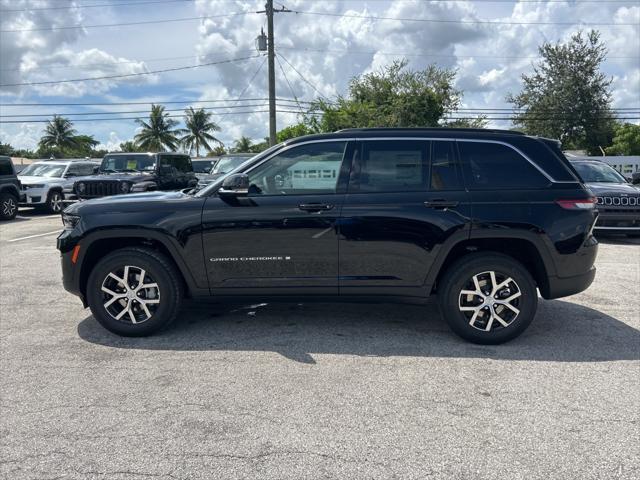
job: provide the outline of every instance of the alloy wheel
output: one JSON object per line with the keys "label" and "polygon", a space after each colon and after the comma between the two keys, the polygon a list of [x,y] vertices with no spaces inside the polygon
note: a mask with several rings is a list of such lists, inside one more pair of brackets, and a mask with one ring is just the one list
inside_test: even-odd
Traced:
{"label": "alloy wheel", "polygon": [[150,319],[156,311],[160,303],[160,290],[158,285],[152,277],[141,267],[127,265],[108,273],[102,283],[101,289],[103,294],[103,305],[108,314],[116,320],[127,323],[136,324],[142,323]]}
{"label": "alloy wheel", "polygon": [[60,194],[56,192],[54,192],[51,197],[50,204],[51,206],[51,210],[56,213],[60,212],[62,209],[62,198]]}
{"label": "alloy wheel", "polygon": [[9,197],[2,203],[2,211],[4,216],[9,218],[13,217],[14,214],[17,208],[16,202],[13,198]]}
{"label": "alloy wheel", "polygon": [[520,303],[522,291],[514,279],[499,272],[487,271],[474,275],[460,292],[458,307],[468,320],[470,326],[481,331],[489,331],[508,327],[516,320],[520,313]]}

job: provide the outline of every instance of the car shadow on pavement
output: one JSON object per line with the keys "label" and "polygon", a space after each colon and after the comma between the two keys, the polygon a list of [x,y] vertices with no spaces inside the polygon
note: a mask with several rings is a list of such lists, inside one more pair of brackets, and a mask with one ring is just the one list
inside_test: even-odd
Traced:
{"label": "car shadow on pavement", "polygon": [[602,312],[570,302],[557,301],[541,301],[535,320],[523,335],[509,343],[497,346],[474,345],[461,340],[449,330],[435,305],[350,304],[338,303],[227,305],[201,303],[187,306],[174,326],[155,336],[144,338],[127,338],[114,335],[102,328],[91,315],[78,325],[78,335],[87,342],[116,348],[179,351],[273,351],[293,361],[314,364],[313,354],[333,354],[382,357],[398,356],[480,358],[504,360],[579,362],[596,362],[640,359],[640,331]]}

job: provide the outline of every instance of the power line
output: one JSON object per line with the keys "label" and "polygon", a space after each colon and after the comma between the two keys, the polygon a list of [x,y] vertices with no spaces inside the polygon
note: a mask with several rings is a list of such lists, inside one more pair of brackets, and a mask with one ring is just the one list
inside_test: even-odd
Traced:
{"label": "power line", "polygon": [[278,52],[276,55],[283,59],[298,75],[301,79],[311,87],[321,98],[326,99],[327,99],[318,89],[299,72],[283,55]]}
{"label": "power line", "polygon": [[[92,122],[132,120],[136,120],[140,118],[139,116],[137,117],[100,118],[90,119],[76,119],[72,122]],[[261,113],[268,113],[270,110],[250,110],[252,111],[233,112],[213,113],[213,115],[218,116],[239,115]],[[0,120],[0,124],[33,123],[46,123],[50,120],[10,120],[8,121]],[[280,113],[287,113],[300,114],[300,112],[296,110],[276,110]],[[180,118],[184,115],[168,115],[167,118]]]}
{"label": "power line", "polygon": [[78,9],[102,7],[125,6],[127,7],[132,6],[155,4],[184,3],[187,2],[192,2],[195,0],[151,0],[149,1],[144,1],[123,3],[99,4],[85,4],[51,7],[39,7],[19,9],[0,9],[0,13],[9,13],[28,12],[52,10]]}
{"label": "power line", "polygon": [[214,62],[209,62],[196,65],[177,67],[151,71],[128,74],[102,76],[98,77],[91,77],[83,78],[52,81],[32,82],[9,84],[2,84],[0,87],[31,86],[42,85],[68,83],[75,82],[101,80],[110,79],[132,77],[183,70],[192,69],[208,66],[224,64],[247,60],[253,58],[257,58],[261,55],[255,55],[251,56]]}
{"label": "power line", "polygon": [[550,25],[573,26],[581,25],[588,26],[637,26],[637,23],[623,23],[601,22],[522,22],[506,21],[480,20],[459,20],[437,19],[411,18],[387,17],[382,16],[362,15],[353,14],[321,12],[293,11],[297,14],[348,18],[354,18],[374,20],[388,20],[412,22],[458,24],[498,25]]}
{"label": "power line", "polygon": [[173,19],[150,20],[146,21],[106,24],[82,25],[55,26],[49,27],[42,27],[26,29],[0,30],[0,33],[14,33],[40,31],[47,31],[64,30],[77,29],[94,28],[113,27],[130,26],[179,22],[231,17],[250,14],[255,12],[244,11],[246,12],[238,12],[227,14],[214,15],[206,16],[188,17]]}
{"label": "power line", "polygon": [[289,87],[290,90],[299,108],[302,109],[302,108],[293,89],[291,84],[288,79],[280,61],[278,56],[276,56],[276,59],[281,70],[284,78]]}
{"label": "power line", "polygon": [[[50,106],[102,106],[125,105],[140,105],[163,104],[180,104],[203,103],[226,103],[239,101],[241,98],[235,98],[233,99],[223,99],[201,100],[197,99],[181,100],[164,100],[142,101],[120,102],[95,102],[73,103],[0,103],[0,106],[7,107],[18,106],[22,107],[27,106],[43,107]],[[262,98],[253,98],[241,99],[245,101],[253,101],[268,100],[268,98],[264,97]],[[292,101],[294,100],[281,97],[276,97],[276,100],[281,101]],[[299,100],[300,103],[314,103],[311,101]]]}

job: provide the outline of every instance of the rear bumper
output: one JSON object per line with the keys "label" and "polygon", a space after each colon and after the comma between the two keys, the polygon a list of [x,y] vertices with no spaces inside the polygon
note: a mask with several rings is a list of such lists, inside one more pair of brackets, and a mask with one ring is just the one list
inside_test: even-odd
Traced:
{"label": "rear bumper", "polygon": [[592,284],[596,274],[596,268],[592,266],[589,271],[579,275],[568,277],[548,277],[549,286],[548,291],[543,293],[543,297],[546,299],[554,299],[573,295],[581,292],[587,289]]}
{"label": "rear bumper", "polygon": [[74,264],[72,260],[73,254],[73,250],[65,250],[61,247],[65,240],[66,235],[68,235],[68,231],[63,231],[57,240],[57,248],[62,251],[60,255],[62,274],[62,281],[64,289],[80,298],[84,307],[87,308],[87,303],[80,287],[80,272],[82,263],[78,261]]}

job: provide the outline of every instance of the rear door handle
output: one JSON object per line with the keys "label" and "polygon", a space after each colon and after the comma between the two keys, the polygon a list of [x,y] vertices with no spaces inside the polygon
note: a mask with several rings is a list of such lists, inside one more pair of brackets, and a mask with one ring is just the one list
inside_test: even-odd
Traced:
{"label": "rear door handle", "polygon": [[334,205],[328,204],[313,203],[311,204],[301,204],[299,205],[299,209],[305,211],[312,212],[327,211],[333,209]]}
{"label": "rear door handle", "polygon": [[435,199],[433,200],[424,202],[424,205],[429,208],[439,209],[452,208],[458,206],[459,202],[457,201],[449,201],[442,199]]}

